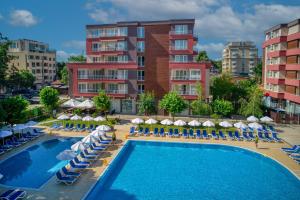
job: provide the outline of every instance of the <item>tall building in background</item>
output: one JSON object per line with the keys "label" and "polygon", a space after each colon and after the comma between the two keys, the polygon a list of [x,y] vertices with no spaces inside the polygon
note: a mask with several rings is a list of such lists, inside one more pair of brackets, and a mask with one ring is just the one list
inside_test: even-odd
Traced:
{"label": "tall building in background", "polygon": [[271,108],[271,116],[277,121],[289,122],[290,121],[299,123],[300,107],[300,89],[299,91],[300,83],[300,19],[296,20],[286,24],[280,24],[271,28],[265,32],[265,41],[263,44],[263,81],[265,93],[265,102],[268,107]]}
{"label": "tall building in background", "polygon": [[257,65],[259,60],[258,55],[258,50],[253,42],[247,41],[243,42],[243,41],[239,42],[229,42],[226,46],[223,51],[222,60],[222,72],[226,72],[234,76],[235,77],[247,77],[252,75],[252,69]]}
{"label": "tall building in background", "polygon": [[9,49],[9,54],[14,56],[14,58],[9,65],[15,67],[20,70],[28,70],[33,73],[36,79],[35,81],[35,85],[37,89],[41,88],[43,86],[48,85],[55,79],[57,70],[56,61],[56,51],[49,49],[49,45],[45,43],[26,39],[19,39],[12,42]]}
{"label": "tall building in background", "polygon": [[[195,19],[179,19],[181,20],[119,22],[115,24],[87,25],[86,28],[87,36],[86,41],[87,63],[67,63],[70,74],[69,89],[70,96],[75,97],[91,97],[96,95],[101,90],[105,90],[108,95],[112,97],[112,109],[119,113],[128,113],[132,114],[137,112],[136,105],[138,94],[148,91],[153,91],[158,101],[165,94],[171,90],[175,90],[187,100],[191,100],[196,99],[196,83],[198,82],[202,85],[204,97],[208,99],[209,91],[209,71],[210,63],[196,63],[195,58],[197,52],[193,49],[198,39],[194,36],[193,31]],[[183,114],[188,114],[188,110]]]}

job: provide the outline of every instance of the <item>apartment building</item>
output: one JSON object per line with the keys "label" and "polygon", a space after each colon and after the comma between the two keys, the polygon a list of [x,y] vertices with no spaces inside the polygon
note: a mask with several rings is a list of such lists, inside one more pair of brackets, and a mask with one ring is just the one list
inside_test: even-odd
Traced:
{"label": "apartment building", "polygon": [[286,122],[292,122],[299,123],[300,107],[300,93],[299,89],[300,85],[300,18],[289,23],[276,25],[265,32],[265,41],[263,44],[263,79],[265,94],[265,103],[271,110],[272,117],[277,121]]}
{"label": "apartment building", "polygon": [[55,78],[57,70],[56,61],[56,51],[49,49],[49,45],[45,43],[37,41],[25,39],[21,39],[13,41],[9,48],[9,54],[14,56],[14,59],[10,62],[10,66],[14,65],[17,68],[21,70],[28,70],[33,73],[36,79],[35,84],[36,88],[38,89],[45,85],[49,85]]}
{"label": "apartment building", "polygon": [[[153,21],[118,22],[114,24],[86,25],[86,32],[87,36],[86,41],[87,63],[67,63],[70,76],[69,95],[73,97],[91,97],[97,94],[100,89],[105,90],[107,94],[112,97],[112,109],[119,113],[128,113],[132,114],[136,113],[138,94],[148,91],[153,91],[158,101],[165,94],[171,90],[177,90],[186,100],[190,101],[196,98],[196,83],[199,82],[202,86],[204,92],[204,96],[208,99],[209,91],[209,71],[210,63],[196,63],[194,57],[198,54],[193,48],[198,39],[193,35],[194,19],[181,19],[177,20]],[[190,113],[187,110],[185,114]]]}
{"label": "apartment building", "polygon": [[226,46],[223,51],[222,60],[222,72],[226,72],[232,74],[232,76],[237,77],[244,76],[242,77],[247,77],[252,75],[252,69],[257,65],[259,60],[258,55],[258,50],[253,42],[249,41],[241,41],[239,42],[229,42]]}

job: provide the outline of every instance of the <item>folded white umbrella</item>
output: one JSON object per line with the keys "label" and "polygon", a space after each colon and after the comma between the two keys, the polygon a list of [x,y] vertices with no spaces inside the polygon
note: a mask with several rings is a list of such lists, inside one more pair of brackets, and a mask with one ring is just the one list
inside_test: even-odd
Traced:
{"label": "folded white umbrella", "polygon": [[86,144],[91,144],[95,142],[97,142],[97,138],[91,135],[88,135],[81,140],[81,141]]}
{"label": "folded white umbrella", "polygon": [[76,115],[73,116],[69,119],[74,120],[81,120],[83,118],[81,117],[76,114]]}
{"label": "folded white umbrella", "polygon": [[38,122],[33,121],[29,121],[24,125],[29,127],[34,126],[39,123],[36,123]]}
{"label": "folded white umbrella", "polygon": [[91,100],[88,99],[84,101],[76,106],[78,108],[84,108],[89,109],[95,107],[94,102]]}
{"label": "folded white umbrella", "polygon": [[7,130],[3,130],[1,131],[0,132],[0,138],[4,138],[12,135],[12,132]]}
{"label": "folded white umbrella", "polygon": [[182,120],[178,120],[174,122],[174,125],[179,126],[185,126],[186,124],[187,123]]}
{"label": "folded white umbrella", "polygon": [[206,127],[213,127],[216,125],[214,123],[209,120],[205,121],[202,125]]}
{"label": "folded white umbrella", "polygon": [[81,102],[78,101],[74,99],[71,99],[65,102],[61,105],[62,107],[73,108],[79,105]]}
{"label": "folded white umbrella", "polygon": [[157,122],[157,120],[151,118],[146,121],[144,122],[147,124],[156,124]]}
{"label": "folded white umbrella", "polygon": [[105,125],[101,125],[97,127],[96,130],[101,131],[108,131],[112,129],[108,126],[106,125]]}
{"label": "folded white umbrella", "polygon": [[252,122],[257,122],[258,120],[259,119],[254,116],[249,116],[247,119],[247,121]]}
{"label": "folded white umbrella", "polygon": [[248,124],[249,127],[255,129],[262,129],[262,125],[259,124],[255,122]]}
{"label": "folded white umbrella", "polygon": [[63,120],[69,119],[69,116],[64,114],[61,115],[56,119]]}
{"label": "folded white umbrella", "polygon": [[235,123],[234,126],[235,127],[241,129],[247,128],[248,126],[242,122],[237,122],[239,123]]}
{"label": "folded white umbrella", "polygon": [[83,116],[82,121],[90,121],[94,120],[94,118],[88,115],[84,117]]}
{"label": "folded white umbrella", "polygon": [[105,118],[101,117],[103,116],[99,116],[95,118],[94,117],[94,121],[98,121],[97,122],[101,121],[105,121]]}
{"label": "folded white umbrella", "polygon": [[75,157],[76,157],[77,154],[73,151],[71,150],[65,150],[61,152],[55,157],[59,160],[71,160]]}
{"label": "folded white umbrella", "polygon": [[72,145],[71,148],[74,152],[75,150],[75,152],[84,150],[86,148],[85,144],[81,141],[78,141],[78,142]]}
{"label": "folded white umbrella", "polygon": [[189,122],[188,125],[191,126],[199,126],[202,124],[200,122],[196,120],[193,120]]}
{"label": "folded white umbrella", "polygon": [[226,128],[231,127],[232,127],[232,124],[227,121],[223,121],[219,123],[219,125]]}
{"label": "folded white umbrella", "polygon": [[164,125],[172,125],[173,123],[174,122],[168,119],[164,119],[166,120],[162,120],[160,123]]}
{"label": "folded white umbrella", "polygon": [[136,118],[130,121],[135,124],[140,124],[144,122],[144,120],[140,118]]}
{"label": "folded white umbrella", "polygon": [[259,121],[264,122],[272,122],[273,120],[273,119],[267,116],[265,116],[259,119],[261,120]]}

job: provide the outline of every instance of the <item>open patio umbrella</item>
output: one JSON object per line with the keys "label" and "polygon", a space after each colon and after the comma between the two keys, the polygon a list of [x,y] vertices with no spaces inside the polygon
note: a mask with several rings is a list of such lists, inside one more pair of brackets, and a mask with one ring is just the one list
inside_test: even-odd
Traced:
{"label": "open patio umbrella", "polygon": [[81,140],[84,144],[91,144],[98,141],[98,139],[92,135],[90,134],[88,135]]}
{"label": "open patio umbrella", "polygon": [[185,126],[186,124],[187,123],[182,120],[178,120],[174,122],[174,125],[179,126]]}
{"label": "open patio umbrella", "polygon": [[213,127],[216,125],[214,123],[209,120],[205,121],[202,125],[206,127]]}
{"label": "open patio umbrella", "polygon": [[164,119],[166,120],[162,120],[160,123],[164,125],[172,125],[173,123],[174,122],[168,119]]}
{"label": "open patio umbrella", "polygon": [[131,119],[131,123],[135,124],[139,124],[144,123],[144,120],[140,118],[136,118],[132,120]]}
{"label": "open patio umbrella", "polygon": [[90,135],[92,135],[94,137],[99,138],[101,134],[99,133],[103,131],[95,130],[91,132]]}
{"label": "open patio umbrella", "polygon": [[200,122],[196,120],[193,120],[189,122],[188,125],[190,126],[197,127],[195,126],[199,126],[202,124]]}
{"label": "open patio umbrella", "polygon": [[232,124],[227,121],[223,121],[219,123],[219,125],[225,128],[228,128],[234,126]]}
{"label": "open patio umbrella", "polygon": [[254,116],[249,116],[247,119],[247,121],[252,122],[257,122],[258,120],[259,119]]}
{"label": "open patio umbrella", "polygon": [[99,116],[95,118],[94,117],[94,121],[98,122],[101,121],[105,121],[105,118],[101,117],[103,116]]}
{"label": "open patio umbrella", "polygon": [[75,120],[73,121],[80,120],[83,118],[81,117],[76,114],[69,119],[71,120]]}
{"label": "open patio umbrella", "polygon": [[235,127],[239,129],[244,129],[248,127],[247,125],[242,122],[237,122],[239,123],[235,123],[234,126]]}
{"label": "open patio umbrella", "polygon": [[66,149],[68,150],[65,150],[59,153],[56,157],[58,160],[71,160],[78,155],[73,151],[71,150]]}
{"label": "open patio umbrella", "polygon": [[144,122],[147,124],[156,124],[157,122],[157,120],[151,118],[146,121]]}
{"label": "open patio umbrella", "polygon": [[248,124],[249,127],[255,129],[262,129],[262,125],[258,124],[257,122],[253,122],[253,123]]}
{"label": "open patio umbrella", "polygon": [[92,100],[88,99],[84,101],[76,106],[77,108],[90,109],[94,107],[95,107],[94,102]]}
{"label": "open patio umbrella", "polygon": [[[17,125],[13,126],[12,130],[15,131],[17,131],[19,134],[20,137],[20,134],[22,134],[24,129],[27,129],[29,127],[24,125],[26,124],[15,124]],[[21,130],[21,133],[20,132]]]}
{"label": "open patio umbrella", "polygon": [[259,121],[267,123],[268,122],[273,122],[273,119],[267,116],[265,116],[259,119],[261,120]]}
{"label": "open patio umbrella", "polygon": [[78,106],[81,102],[74,99],[71,99],[67,101],[62,104],[61,107],[72,108],[74,108]]}
{"label": "open patio umbrella", "polygon": [[4,138],[12,135],[13,133],[10,131],[6,130],[2,130],[1,132],[0,130],[0,139],[1,137],[3,141],[2,141],[4,145]]}
{"label": "open patio umbrella", "polygon": [[86,148],[85,144],[81,141],[79,141],[77,142],[71,146],[71,149],[76,152],[78,152],[84,150]]}
{"label": "open patio umbrella", "polygon": [[82,121],[87,121],[89,126],[89,122],[94,120],[94,118],[88,115],[84,117],[83,116]]}
{"label": "open patio umbrella", "polygon": [[96,130],[101,131],[110,131],[111,129],[109,126],[105,125],[101,125],[97,127]]}
{"label": "open patio umbrella", "polygon": [[34,126],[39,123],[36,122],[34,121],[27,121],[29,122],[25,123],[25,126],[30,127]]}
{"label": "open patio umbrella", "polygon": [[60,115],[57,119],[61,120],[65,120],[69,119],[69,116],[64,114]]}

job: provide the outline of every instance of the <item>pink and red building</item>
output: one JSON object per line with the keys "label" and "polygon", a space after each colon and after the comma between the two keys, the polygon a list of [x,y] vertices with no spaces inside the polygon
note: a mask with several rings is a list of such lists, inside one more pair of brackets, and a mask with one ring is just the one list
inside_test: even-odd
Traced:
{"label": "pink and red building", "polygon": [[299,123],[300,107],[300,18],[286,24],[280,24],[271,28],[265,32],[266,39],[263,45],[263,79],[265,94],[265,103],[271,110],[271,116],[278,122],[290,122]]}
{"label": "pink and red building", "polygon": [[[153,91],[158,101],[165,94],[171,90],[177,90],[179,94],[189,101],[196,99],[196,85],[198,81],[201,84],[205,98],[209,97],[209,73],[210,63],[200,63],[194,62],[198,52],[194,48],[198,39],[194,35],[194,19],[179,19],[181,20],[118,22],[114,24],[86,25],[86,31],[87,35],[86,42],[87,61],[83,63],[67,63],[70,74],[69,96],[74,97],[93,97],[101,90],[105,90],[108,95],[112,97],[112,109],[119,113],[126,113],[133,114],[137,112],[136,105],[138,94],[148,91]],[[188,110],[183,114],[189,114]]]}

